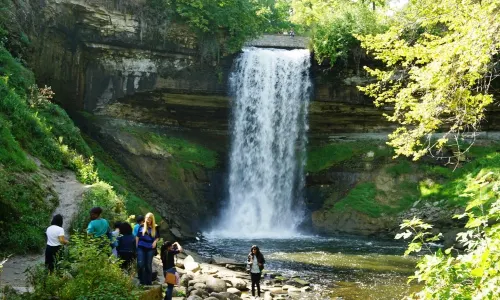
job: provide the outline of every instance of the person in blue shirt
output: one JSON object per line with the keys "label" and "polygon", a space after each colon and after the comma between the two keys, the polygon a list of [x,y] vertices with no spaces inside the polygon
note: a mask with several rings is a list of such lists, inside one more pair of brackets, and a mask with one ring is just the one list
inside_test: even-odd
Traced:
{"label": "person in blue shirt", "polygon": [[102,218],[101,219],[102,209],[99,207],[95,207],[90,210],[90,216],[91,220],[88,225],[87,229],[87,233],[92,236],[95,237],[107,236],[107,235],[109,231],[109,224],[107,220]]}
{"label": "person in blue shirt", "polygon": [[137,262],[138,272],[140,284],[145,285],[152,285],[152,265],[153,257],[156,252],[156,245],[159,238],[159,233],[156,227],[155,219],[153,214],[149,212],[146,214],[144,223],[139,229],[138,233],[136,237],[137,255]]}
{"label": "person in blue shirt", "polygon": [[123,262],[121,266],[123,269],[128,270],[132,264],[133,261],[136,257],[136,242],[135,237],[132,233],[132,228],[130,224],[126,222],[121,223],[119,228],[120,230],[120,235],[117,239],[117,245],[116,249],[119,257]]}
{"label": "person in blue shirt", "polygon": [[133,235],[136,236],[137,236],[139,229],[144,223],[144,216],[140,215],[139,214],[136,218],[136,224],[134,226],[133,231]]}

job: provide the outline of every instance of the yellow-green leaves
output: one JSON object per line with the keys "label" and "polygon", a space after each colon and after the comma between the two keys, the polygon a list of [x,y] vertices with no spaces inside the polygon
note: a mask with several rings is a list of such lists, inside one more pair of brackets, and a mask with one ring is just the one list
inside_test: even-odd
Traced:
{"label": "yellow-green leaves", "polygon": [[[500,48],[500,0],[471,1],[445,0],[441,1],[423,0],[411,2],[405,12],[385,34],[359,36],[363,47],[386,65],[386,69],[365,69],[379,81],[360,89],[367,94],[375,98],[377,106],[390,105],[395,109],[387,118],[391,121],[399,123],[401,127],[390,136],[389,144],[395,147],[397,155],[413,156],[415,160],[432,150],[441,150],[451,137],[459,136],[466,132],[478,130],[480,123],[484,118],[484,111],[493,101],[493,97],[488,93],[491,79],[495,71],[495,58]],[[443,132],[441,140],[435,142],[434,133]]]}

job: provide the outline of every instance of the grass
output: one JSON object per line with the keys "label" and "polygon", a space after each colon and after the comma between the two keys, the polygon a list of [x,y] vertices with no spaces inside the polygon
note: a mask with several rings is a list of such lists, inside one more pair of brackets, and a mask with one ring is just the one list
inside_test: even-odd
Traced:
{"label": "grass", "polygon": [[394,177],[397,177],[401,175],[411,173],[412,171],[412,166],[409,161],[403,160],[401,161],[400,161],[395,165],[387,167],[386,172],[387,170],[387,173]]}
{"label": "grass", "polygon": [[11,171],[35,171],[37,167],[34,162],[27,158],[27,156],[13,136],[10,129],[11,125],[0,116],[0,165],[3,165],[7,169]]}
{"label": "grass", "polygon": [[200,167],[211,169],[217,166],[218,160],[216,152],[202,146],[183,139],[162,135],[150,132],[143,132],[135,128],[128,127],[124,129],[127,132],[142,140],[145,143],[150,143],[161,147],[165,151],[173,156],[181,168],[189,170],[194,170]]}
{"label": "grass", "polygon": [[383,158],[387,158],[392,156],[392,151],[389,147],[382,143],[373,141],[356,141],[354,142],[346,142],[332,143],[322,146],[309,149],[306,170],[308,172],[316,173],[334,166],[347,166],[366,161],[372,161]]}

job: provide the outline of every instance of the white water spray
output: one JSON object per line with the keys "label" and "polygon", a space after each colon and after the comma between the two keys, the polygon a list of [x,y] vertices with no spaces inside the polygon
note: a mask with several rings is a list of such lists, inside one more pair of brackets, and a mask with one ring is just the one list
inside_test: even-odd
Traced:
{"label": "white water spray", "polygon": [[310,61],[310,53],[306,50],[286,50],[250,48],[244,50],[237,61],[230,80],[233,99],[232,141],[230,158],[229,199],[228,207],[224,210],[217,230],[211,234],[235,238],[268,237],[288,237],[296,235],[296,229],[303,218],[302,191],[304,184],[303,168],[305,161],[305,153],[307,122],[307,112],[311,86],[309,75]]}

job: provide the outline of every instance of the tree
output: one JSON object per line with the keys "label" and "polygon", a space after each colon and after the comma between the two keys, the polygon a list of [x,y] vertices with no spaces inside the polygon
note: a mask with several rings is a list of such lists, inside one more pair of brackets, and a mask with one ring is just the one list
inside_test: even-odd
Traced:
{"label": "tree", "polygon": [[[500,23],[500,0],[412,0],[402,15],[398,17],[386,33],[377,35],[358,36],[364,47],[387,66],[383,69],[365,68],[372,75],[376,77],[377,82],[360,89],[368,95],[374,96],[376,106],[390,106],[394,109],[392,114],[387,115],[388,120],[399,123],[400,127],[389,136],[389,144],[394,147],[397,155],[411,156],[416,160],[428,153],[439,152],[451,141],[455,141],[459,153],[465,150],[460,148],[460,141],[468,131],[474,135],[478,130],[486,109],[493,101],[493,97],[490,93],[491,82],[499,75]],[[435,132],[443,130],[442,136],[435,138]]]}

